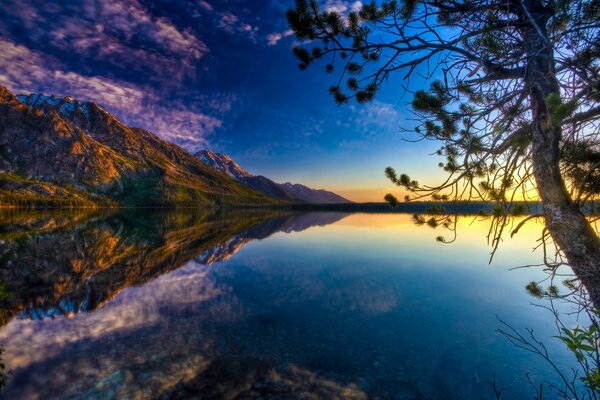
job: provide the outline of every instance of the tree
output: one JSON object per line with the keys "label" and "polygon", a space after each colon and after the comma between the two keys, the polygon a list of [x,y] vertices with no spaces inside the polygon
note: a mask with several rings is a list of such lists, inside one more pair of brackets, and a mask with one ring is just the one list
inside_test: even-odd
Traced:
{"label": "tree", "polygon": [[[419,74],[430,82],[430,90],[415,90],[411,108],[419,120],[414,130],[420,140],[437,140],[441,145],[438,153],[447,159],[439,165],[449,174],[443,184],[432,186],[423,185],[404,174],[398,175],[392,167],[385,170],[391,181],[413,194],[408,200],[427,198],[455,200],[492,200],[498,204],[497,215],[501,217],[523,211],[513,204],[518,198],[531,199],[533,190],[539,196],[545,221],[544,242],[551,237],[585,288],[596,305],[600,305],[600,241],[592,219],[586,217],[582,208],[591,206],[600,193],[600,144],[598,140],[600,115],[600,1],[593,0],[414,0],[374,2],[349,12],[322,9],[316,1],[299,0],[287,15],[290,25],[303,44],[293,48],[303,70],[318,59],[327,59],[326,72],[339,71],[339,82],[329,90],[338,103],[371,101],[393,74],[407,81]],[[399,201],[391,194],[385,197],[392,205]],[[559,263],[544,261],[554,269]],[[500,233],[506,224],[500,224],[495,231]]]}

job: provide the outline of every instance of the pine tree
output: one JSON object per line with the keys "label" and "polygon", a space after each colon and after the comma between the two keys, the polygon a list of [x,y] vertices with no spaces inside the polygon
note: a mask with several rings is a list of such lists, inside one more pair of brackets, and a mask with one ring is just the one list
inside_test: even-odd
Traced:
{"label": "pine tree", "polygon": [[[444,197],[450,200],[490,200],[498,204],[494,213],[499,221],[493,229],[494,245],[498,244],[508,216],[515,211],[515,199],[531,197],[531,187],[541,201],[547,231],[588,291],[594,303],[600,306],[600,241],[592,221],[581,210],[600,195],[600,144],[598,138],[600,116],[600,2],[596,0],[406,0],[364,4],[361,9],[343,13],[322,9],[316,1],[299,0],[287,15],[290,25],[303,44],[293,50],[303,70],[318,60],[325,60],[325,71],[338,74],[337,84],[328,90],[340,105],[352,100],[362,103],[371,101],[392,74],[408,80],[420,77],[429,81],[429,89],[415,91],[411,107],[421,121],[414,130],[420,139],[439,141],[438,155],[446,158],[440,166],[447,174],[447,180],[440,185],[428,186],[390,168],[385,171],[390,180],[413,195],[409,199]],[[399,202],[390,193],[385,199],[393,205]]]}

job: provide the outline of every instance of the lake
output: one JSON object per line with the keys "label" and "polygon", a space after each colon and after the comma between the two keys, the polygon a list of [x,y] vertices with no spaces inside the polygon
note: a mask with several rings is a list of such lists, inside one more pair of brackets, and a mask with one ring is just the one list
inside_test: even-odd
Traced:
{"label": "lake", "polygon": [[[486,237],[490,221],[472,217],[459,217],[456,242],[446,245],[435,240],[444,230],[415,226],[409,215],[323,212],[241,211],[216,213],[131,210],[110,215],[96,212],[3,212],[0,227],[0,270],[2,305],[0,343],[5,349],[3,359],[13,372],[1,397],[5,399],[163,399],[193,398],[418,399],[492,399],[495,384],[505,399],[530,399],[536,386],[559,382],[546,361],[513,345],[497,331],[503,319],[517,329],[533,328],[561,369],[574,366],[574,361],[557,338],[552,314],[534,304],[544,304],[527,293],[524,285],[545,276],[539,268],[509,269],[541,261],[541,252],[531,252],[543,226],[534,220],[512,239],[506,236],[491,265]],[[545,390],[545,399],[556,396]]]}

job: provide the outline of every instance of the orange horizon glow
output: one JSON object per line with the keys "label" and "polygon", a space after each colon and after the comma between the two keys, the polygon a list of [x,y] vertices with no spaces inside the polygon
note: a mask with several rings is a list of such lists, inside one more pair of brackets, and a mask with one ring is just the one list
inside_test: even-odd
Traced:
{"label": "orange horizon glow", "polygon": [[[400,202],[404,202],[404,197],[408,194],[411,198],[415,196],[399,187],[381,187],[379,188],[355,189],[353,188],[349,189],[345,188],[341,189],[331,189],[331,191],[356,203],[385,203],[384,196],[389,193],[390,193],[397,197]],[[515,201],[528,201],[535,202],[540,200],[537,190],[532,184],[524,190],[515,191],[513,199]],[[414,201],[429,201],[430,197],[428,196]],[[473,201],[485,201],[482,199],[473,199]],[[511,200],[512,193],[508,196]],[[464,200],[469,199],[466,196]]]}

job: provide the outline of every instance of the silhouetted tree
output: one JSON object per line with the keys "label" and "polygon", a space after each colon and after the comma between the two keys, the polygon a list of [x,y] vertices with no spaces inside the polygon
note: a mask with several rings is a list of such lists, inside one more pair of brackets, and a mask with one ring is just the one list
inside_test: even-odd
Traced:
{"label": "silhouetted tree", "polygon": [[[592,220],[586,218],[581,209],[600,194],[600,149],[598,138],[600,115],[600,2],[596,0],[581,1],[557,0],[408,0],[366,4],[358,10],[341,11],[322,9],[316,1],[298,0],[294,9],[287,14],[291,26],[302,43],[293,49],[302,70],[318,59],[327,59],[326,71],[337,72],[339,80],[329,90],[338,103],[371,101],[392,74],[407,80],[416,76],[429,81],[429,90],[414,91],[412,107],[418,121],[415,131],[419,139],[440,141],[439,154],[447,160],[439,165],[449,176],[441,185],[427,186],[390,168],[385,171],[390,180],[414,195],[409,200],[425,197],[444,200],[491,200],[499,204],[495,214],[500,217],[523,212],[512,203],[519,198],[540,198],[546,225],[544,240],[550,235],[596,304],[600,306],[600,241]],[[495,246],[505,224],[501,223],[495,229]],[[385,197],[392,205],[398,202],[392,194]]]}

